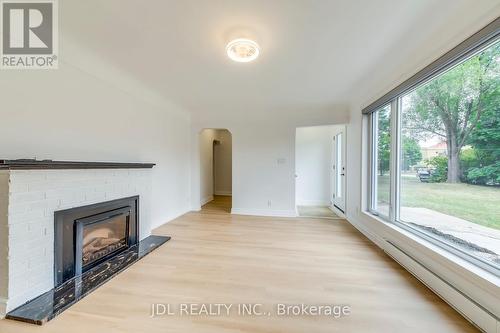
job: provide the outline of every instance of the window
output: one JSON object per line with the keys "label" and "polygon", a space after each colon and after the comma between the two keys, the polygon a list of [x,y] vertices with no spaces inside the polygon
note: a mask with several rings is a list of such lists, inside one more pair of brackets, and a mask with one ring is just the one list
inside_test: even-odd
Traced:
{"label": "window", "polygon": [[372,115],[372,131],[373,151],[372,155],[373,163],[373,178],[372,182],[373,194],[371,209],[373,213],[389,218],[390,192],[390,161],[391,151],[390,147],[391,143],[391,107],[388,105],[376,111]]}
{"label": "window", "polygon": [[475,51],[445,67],[419,84],[391,97],[389,105],[371,112],[371,168],[370,211],[472,261],[496,274],[500,274],[500,41],[497,39],[476,47]]}

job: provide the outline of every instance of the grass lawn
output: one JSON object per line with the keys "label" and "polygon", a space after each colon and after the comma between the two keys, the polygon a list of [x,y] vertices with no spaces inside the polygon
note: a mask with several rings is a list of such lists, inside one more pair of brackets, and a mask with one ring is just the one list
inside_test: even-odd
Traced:
{"label": "grass lawn", "polygon": [[[431,183],[423,183],[418,180],[415,175],[402,175],[401,194],[401,206],[408,207],[418,207],[430,209],[437,211],[441,213],[453,216],[481,225],[496,229],[500,229],[500,188],[465,184]],[[378,190],[379,202],[388,202],[389,194],[389,176],[378,176],[379,184]]]}

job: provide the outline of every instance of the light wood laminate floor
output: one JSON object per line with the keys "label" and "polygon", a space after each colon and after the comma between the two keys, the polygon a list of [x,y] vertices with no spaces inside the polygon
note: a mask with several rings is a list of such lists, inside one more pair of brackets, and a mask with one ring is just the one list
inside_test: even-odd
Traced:
{"label": "light wood laminate floor", "polygon": [[[31,332],[71,333],[84,332],[333,332],[468,332],[476,330],[455,311],[365,238],[346,221],[299,218],[274,218],[231,215],[227,213],[230,205],[230,197],[218,197],[201,211],[188,213],[155,230],[155,234],[172,235],[172,240],[110,281],[43,327],[7,320],[0,320],[0,333]],[[172,310],[182,303],[260,303],[271,311],[277,303],[296,304],[337,304],[350,305],[352,314],[337,320],[328,316],[277,317],[272,310],[270,316],[241,316],[234,312],[227,316],[180,316],[177,310],[174,316],[149,317],[152,303],[172,303]]]}

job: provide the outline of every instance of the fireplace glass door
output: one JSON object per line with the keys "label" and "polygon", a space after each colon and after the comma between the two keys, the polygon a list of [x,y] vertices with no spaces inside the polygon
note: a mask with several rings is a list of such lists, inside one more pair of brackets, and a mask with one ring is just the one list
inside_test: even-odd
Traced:
{"label": "fireplace glass door", "polygon": [[89,217],[76,221],[77,232],[76,233],[77,238],[76,247],[76,256],[77,272],[80,265],[82,272],[114,254],[128,247],[130,207],[124,208]]}

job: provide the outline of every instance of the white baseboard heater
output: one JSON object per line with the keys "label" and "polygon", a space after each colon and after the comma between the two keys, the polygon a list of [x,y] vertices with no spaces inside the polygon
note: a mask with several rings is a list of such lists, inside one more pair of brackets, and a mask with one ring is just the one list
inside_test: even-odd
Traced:
{"label": "white baseboard heater", "polygon": [[500,320],[497,316],[460,290],[440,276],[432,271],[418,260],[390,240],[385,239],[385,242],[391,246],[382,250],[404,267],[413,275],[446,302],[480,330],[484,332],[493,333],[500,333]]}

